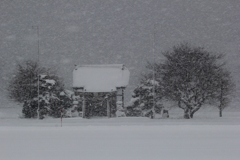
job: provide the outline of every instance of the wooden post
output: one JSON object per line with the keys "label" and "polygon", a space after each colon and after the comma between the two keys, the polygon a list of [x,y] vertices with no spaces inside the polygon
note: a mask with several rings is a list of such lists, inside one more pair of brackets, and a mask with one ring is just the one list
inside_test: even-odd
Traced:
{"label": "wooden post", "polygon": [[85,99],[84,94],[83,92],[82,105],[82,118],[85,118],[85,107],[86,109],[85,103]]}
{"label": "wooden post", "polygon": [[110,117],[110,111],[109,98],[107,98],[107,115],[109,119]]}
{"label": "wooden post", "polygon": [[62,128],[62,123],[63,111],[61,107],[60,111],[61,115],[61,126]]}
{"label": "wooden post", "polygon": [[116,95],[116,99],[115,104],[117,109],[117,105],[119,93],[119,88],[117,88]]}
{"label": "wooden post", "polygon": [[122,88],[122,108],[124,108],[124,88]]}

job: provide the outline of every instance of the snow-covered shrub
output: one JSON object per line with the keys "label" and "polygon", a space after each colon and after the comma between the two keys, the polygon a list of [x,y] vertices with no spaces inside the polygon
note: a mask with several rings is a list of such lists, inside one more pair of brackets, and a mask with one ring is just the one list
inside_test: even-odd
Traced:
{"label": "snow-covered shrub", "polygon": [[[127,116],[145,116],[149,117],[153,116],[153,112],[158,113],[160,113],[162,108],[162,106],[160,102],[161,98],[161,95],[158,88],[158,83],[159,82],[148,79],[146,80],[141,82],[141,84],[136,87],[133,92],[132,97],[127,107]],[[155,92],[153,92],[153,88],[155,88]],[[155,99],[153,96],[155,93]],[[152,106],[156,105],[155,106],[155,107]]]}
{"label": "snow-covered shrub", "polygon": [[38,93],[38,79],[39,81],[39,91],[41,95],[45,92],[54,91],[59,90],[57,91],[63,90],[63,84],[61,80],[56,74],[56,73],[47,68],[43,67],[40,66],[39,63],[31,60],[27,60],[25,61],[17,64],[17,66],[12,78],[9,82],[8,90],[9,96],[9,97],[17,102],[23,103],[25,101],[31,100],[36,97],[37,97]]}
{"label": "snow-covered shrub", "polygon": [[137,116],[135,117],[141,116],[142,111],[140,106],[139,97],[135,97],[135,95],[133,95],[133,96],[128,104],[127,103],[126,110],[126,116]]}
{"label": "snow-covered shrub", "polygon": [[65,110],[64,117],[79,117],[81,112],[80,112],[75,108],[79,108],[75,105],[72,105],[74,106]]}
{"label": "snow-covered shrub", "polygon": [[23,102],[23,110],[22,108],[23,117],[30,118],[37,117],[39,111],[40,118],[44,118],[44,116],[48,116],[57,117],[61,116],[61,109],[63,109],[71,107],[71,98],[66,95],[60,94],[63,90],[63,85],[60,79],[55,73],[50,71],[50,70],[43,67],[40,67],[38,63],[33,61],[28,60],[23,63],[17,65],[17,70],[12,79],[9,83],[8,89],[10,98],[11,98],[18,102]]}
{"label": "snow-covered shrub", "polygon": [[116,117],[126,117],[126,116],[125,112],[118,110],[116,112]]}
{"label": "snow-covered shrub", "polygon": [[22,112],[25,118],[33,118],[37,117],[37,116],[38,104],[39,106],[39,114],[41,119],[42,119],[46,116],[56,117],[55,118],[62,116],[61,115],[61,113],[64,117],[67,112],[68,109],[72,107],[72,99],[69,97],[65,95],[46,92],[43,94],[39,95],[39,100],[38,102],[38,97],[34,98],[31,100],[25,101],[24,103]]}
{"label": "snow-covered shrub", "polygon": [[117,101],[116,105],[117,104],[116,118],[117,117],[126,117],[125,111],[124,110],[122,106],[122,101]]}

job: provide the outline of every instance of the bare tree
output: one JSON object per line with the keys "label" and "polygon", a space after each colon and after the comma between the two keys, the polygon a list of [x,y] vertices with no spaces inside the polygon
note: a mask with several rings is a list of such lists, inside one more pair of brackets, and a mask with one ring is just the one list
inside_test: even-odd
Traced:
{"label": "bare tree", "polygon": [[211,53],[207,51],[203,48],[197,47],[192,47],[188,44],[181,44],[173,47],[173,50],[169,51],[163,53],[166,59],[163,63],[155,64],[159,75],[160,79],[164,94],[165,98],[178,102],[178,106],[184,110],[184,118],[188,119],[193,117],[194,113],[198,111],[203,105],[213,100],[219,100],[220,102],[219,108],[222,112],[223,107],[227,104],[228,98],[225,98],[230,94],[231,90],[229,87],[232,83],[228,77],[230,76],[230,72],[222,72],[225,64],[221,61],[224,55],[216,55]]}
{"label": "bare tree", "polygon": [[216,95],[215,94],[216,99],[216,103],[218,107],[219,111],[219,117],[222,117],[222,113],[223,109],[227,107],[229,104],[233,95],[233,92],[235,88],[235,84],[234,84],[232,79],[231,74],[229,71],[221,69],[219,73],[218,80],[217,78],[218,84],[218,88],[215,93]]}

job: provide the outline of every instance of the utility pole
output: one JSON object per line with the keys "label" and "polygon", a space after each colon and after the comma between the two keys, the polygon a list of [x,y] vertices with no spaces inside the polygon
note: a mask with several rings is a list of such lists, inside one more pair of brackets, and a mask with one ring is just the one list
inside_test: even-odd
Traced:
{"label": "utility pole", "polygon": [[[40,80],[39,69],[38,67],[37,71],[37,78],[38,76],[37,81],[37,89],[38,97],[38,101],[37,116],[39,120],[40,118],[40,109],[39,96],[40,88],[39,90],[40,83],[39,82]],[[38,66],[39,67],[40,59],[40,52],[39,37],[39,27],[37,26],[32,26],[33,30],[35,27],[37,30],[37,58]]]}
{"label": "utility pole", "polygon": [[155,116],[155,104],[156,106],[155,99],[155,93],[156,95],[155,90],[155,25],[154,23],[153,34],[153,105],[152,109],[153,115],[152,117],[154,120]]}
{"label": "utility pole", "polygon": [[[39,68],[38,71],[38,112],[37,110],[38,115],[38,119],[40,119],[40,110],[39,97],[39,90],[40,92],[39,88],[39,84],[40,86],[39,82],[40,78],[39,75],[40,77],[39,72]],[[40,65],[40,54],[39,41],[39,28],[37,25],[37,33],[38,39],[37,37],[38,41],[38,65]]]}

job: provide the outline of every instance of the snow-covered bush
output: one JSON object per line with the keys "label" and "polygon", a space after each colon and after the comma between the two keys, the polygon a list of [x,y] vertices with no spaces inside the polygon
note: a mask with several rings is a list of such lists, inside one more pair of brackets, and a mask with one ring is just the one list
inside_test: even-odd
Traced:
{"label": "snow-covered bush", "polygon": [[[139,97],[135,97],[135,94],[133,94],[131,99],[129,103],[127,104],[126,109],[126,116],[132,116],[137,117],[141,116],[142,111],[140,105]],[[136,90],[135,88],[134,92]]]}
{"label": "snow-covered bush", "polygon": [[39,107],[39,115],[41,119],[47,116],[55,117],[56,118],[61,116],[61,114],[65,115],[67,109],[71,108],[72,106],[72,98],[65,92],[67,91],[61,91],[61,92],[55,89],[54,90],[56,84],[55,80],[51,79],[47,76],[44,76],[40,75],[39,82],[40,82],[41,90],[39,96],[33,98],[33,99],[25,101],[24,103],[22,112],[25,118],[33,118],[37,116],[38,109]]}
{"label": "snow-covered bush", "polygon": [[[136,87],[133,92],[132,97],[127,107],[127,116],[145,116],[149,117],[153,116],[154,112],[156,113],[160,113],[162,108],[162,106],[160,102],[161,98],[161,94],[159,90],[159,86],[157,81],[153,81],[153,80],[148,79],[143,81],[142,80],[141,84]],[[153,88],[155,88],[155,92],[153,92]],[[155,94],[155,97],[152,96]],[[155,106],[155,107],[152,106],[156,105]]]}
{"label": "snow-covered bush", "polygon": [[9,83],[8,92],[9,90],[9,97],[17,102],[24,103],[22,111],[24,117],[28,118],[32,118],[37,117],[39,111],[40,118],[44,118],[44,116],[60,117],[63,110],[71,107],[72,105],[71,95],[70,95],[64,90],[62,81],[60,79],[56,74],[56,73],[44,67],[42,67],[35,61],[28,60],[18,64],[16,70],[12,79]]}
{"label": "snow-covered bush", "polygon": [[47,91],[57,91],[63,90],[63,84],[59,77],[56,74],[56,73],[47,68],[39,66],[38,62],[36,62],[31,60],[27,60],[21,63],[18,63],[15,71],[13,74],[12,78],[9,82],[8,90],[9,96],[12,99],[18,102],[22,103],[25,101],[31,100],[36,97],[37,97],[38,93],[38,79],[39,81],[39,91],[41,94]]}
{"label": "snow-covered bush", "polygon": [[80,96],[76,96],[75,97],[74,92],[67,90],[66,89],[65,93],[71,101],[70,100],[69,106],[72,106],[70,107],[65,110],[67,112],[63,115],[66,117],[77,117],[81,116],[82,108],[82,102]]}
{"label": "snow-covered bush", "polygon": [[126,117],[125,111],[124,110],[122,106],[122,101],[117,101],[116,105],[117,104],[116,118],[117,117]]}

